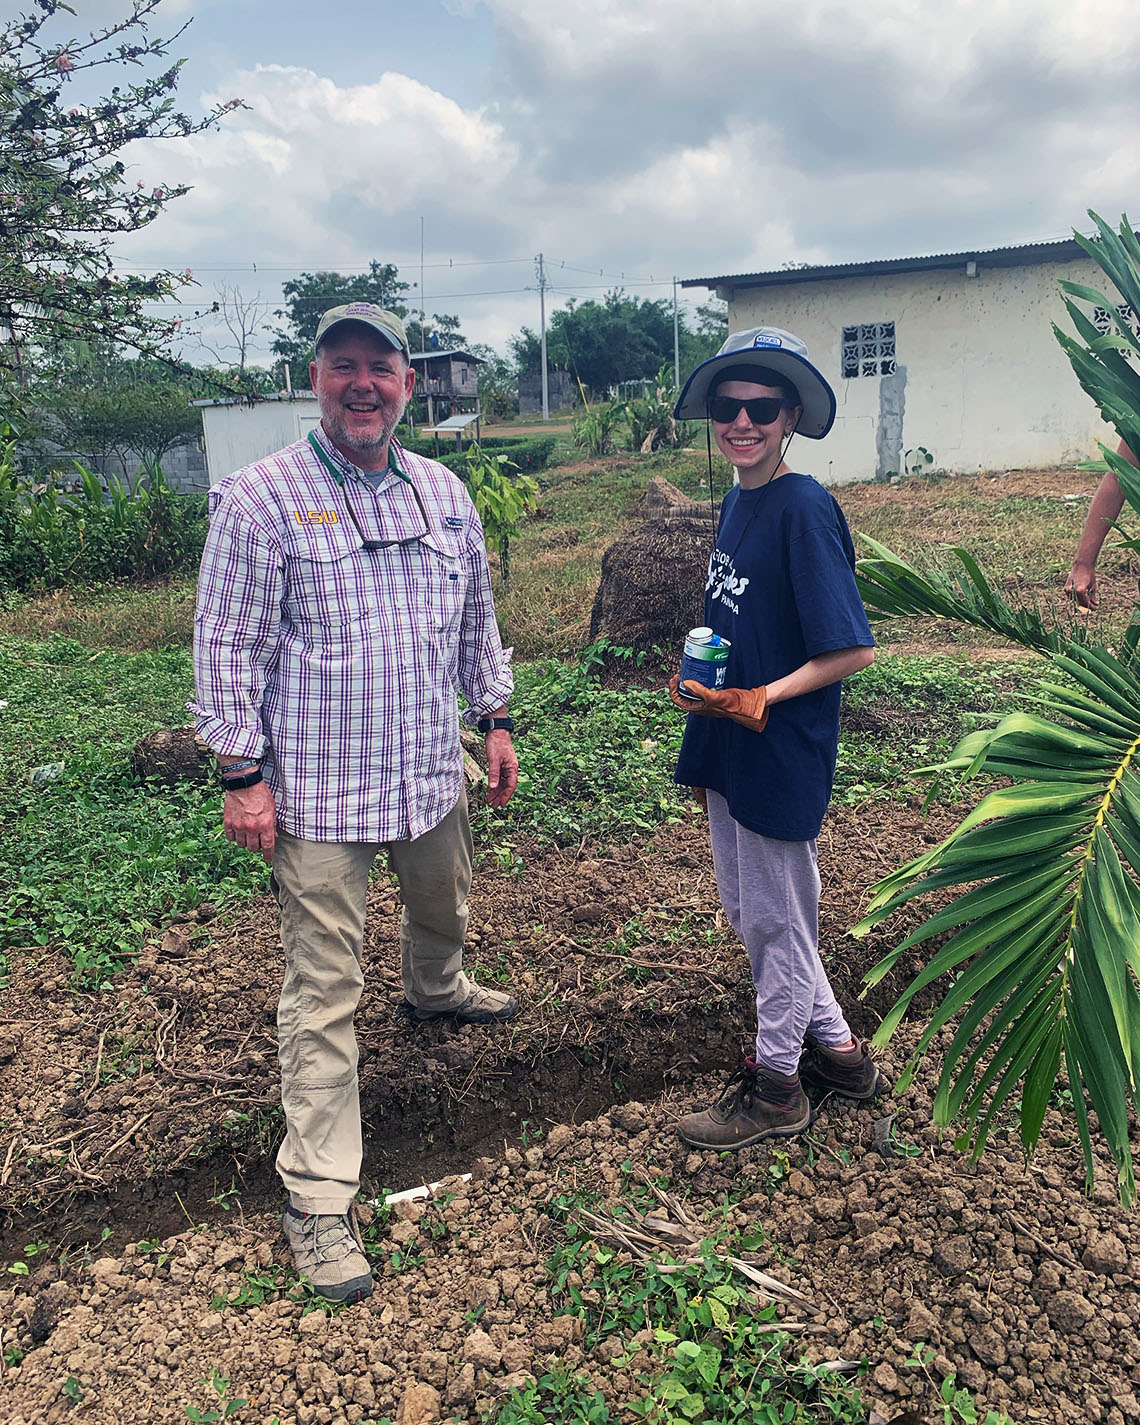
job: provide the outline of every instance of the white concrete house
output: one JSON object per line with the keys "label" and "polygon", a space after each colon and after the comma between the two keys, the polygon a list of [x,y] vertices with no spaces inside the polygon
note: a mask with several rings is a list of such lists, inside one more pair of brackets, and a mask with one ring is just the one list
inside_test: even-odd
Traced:
{"label": "white concrete house", "polygon": [[[1050,325],[1069,326],[1057,279],[1073,280],[1116,296],[1103,273],[1075,241],[1067,240],[979,251],[689,279],[682,286],[710,288],[729,303],[729,331],[767,325],[790,330],[807,342],[809,356],[835,388],[838,404],[835,427],[817,449],[799,450],[804,468],[828,484],[884,477],[904,470],[922,447],[934,458],[931,468],[958,472],[1067,465],[1099,456],[1098,441],[1117,442],[1079,385]],[[1109,327],[1108,313],[1098,309],[1094,318],[1103,331]]]}
{"label": "white concrete house", "polygon": [[207,472],[210,485],[215,485],[232,472],[257,461],[307,436],[309,430],[320,422],[320,410],[316,396],[307,389],[259,397],[255,402],[241,397],[212,400],[194,400],[191,404],[202,409]]}

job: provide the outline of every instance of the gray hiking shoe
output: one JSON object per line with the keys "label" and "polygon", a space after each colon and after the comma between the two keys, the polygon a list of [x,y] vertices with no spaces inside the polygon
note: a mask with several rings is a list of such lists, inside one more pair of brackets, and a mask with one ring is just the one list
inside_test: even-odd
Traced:
{"label": "gray hiking shoe", "polygon": [[800,1077],[808,1089],[821,1093],[831,1092],[843,1097],[863,1101],[872,1099],[887,1086],[886,1080],[871,1057],[866,1043],[856,1038],[853,1049],[839,1050],[824,1045],[808,1034],[799,1066]]}
{"label": "gray hiking shoe", "polygon": [[517,1016],[519,1008],[516,998],[504,992],[479,986],[473,984],[470,996],[458,1006],[440,1010],[422,1009],[405,1000],[406,1011],[414,1022],[423,1023],[449,1018],[460,1024],[491,1024],[508,1022]]}
{"label": "gray hiking shoe", "polygon": [[747,1058],[742,1069],[730,1079],[720,1099],[707,1110],[687,1115],[678,1122],[676,1132],[681,1141],[690,1147],[721,1151],[739,1149],[770,1137],[795,1136],[811,1126],[814,1113],[797,1076],[781,1075],[758,1065],[754,1059]]}
{"label": "gray hiking shoe", "polygon": [[358,1303],[371,1294],[374,1284],[357,1225],[355,1203],[342,1215],[303,1213],[289,1203],[282,1216],[282,1222],[297,1270],[309,1283],[315,1292],[330,1301],[341,1303]]}

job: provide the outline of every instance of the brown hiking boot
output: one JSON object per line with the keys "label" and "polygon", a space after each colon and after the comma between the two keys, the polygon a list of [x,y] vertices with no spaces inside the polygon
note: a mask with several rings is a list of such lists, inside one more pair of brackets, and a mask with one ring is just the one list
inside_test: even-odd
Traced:
{"label": "brown hiking boot", "polygon": [[729,1080],[720,1099],[708,1110],[687,1115],[677,1123],[676,1132],[681,1141],[691,1147],[722,1151],[739,1149],[770,1137],[796,1135],[806,1130],[812,1122],[813,1112],[798,1077],[781,1075],[757,1065],[754,1059],[747,1058],[742,1069]]}
{"label": "brown hiking boot", "polygon": [[804,1086],[819,1093],[832,1092],[843,1097],[863,1101],[872,1099],[887,1086],[883,1075],[871,1057],[866,1043],[856,1038],[853,1049],[839,1050],[823,1045],[809,1034],[805,1040],[805,1048],[800,1061],[799,1070]]}

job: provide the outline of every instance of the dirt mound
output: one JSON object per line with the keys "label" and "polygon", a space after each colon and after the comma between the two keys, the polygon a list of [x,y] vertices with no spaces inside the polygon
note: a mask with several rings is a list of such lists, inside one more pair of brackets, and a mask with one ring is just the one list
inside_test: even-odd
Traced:
{"label": "dirt mound", "polygon": [[591,643],[603,638],[618,646],[651,653],[656,646],[670,659],[674,654],[679,662],[681,645],[688,630],[701,622],[708,560],[715,532],[711,517],[695,512],[682,512],[663,519],[649,520],[612,544],[603,556],[600,583],[592,610],[589,636]]}
{"label": "dirt mound", "polygon": [[184,781],[205,782],[211,774],[212,756],[207,746],[197,735],[193,726],[176,726],[159,729],[138,742],[130,754],[131,765],[137,776],[153,779],[171,787]]}

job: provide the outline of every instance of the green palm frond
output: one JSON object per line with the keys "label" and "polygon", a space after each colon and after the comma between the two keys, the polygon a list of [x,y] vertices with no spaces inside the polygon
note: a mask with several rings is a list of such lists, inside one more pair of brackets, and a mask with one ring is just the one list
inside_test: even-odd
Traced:
{"label": "green palm frond", "polygon": [[[890,1011],[874,1039],[880,1047],[890,1040],[917,992],[948,972],[956,977],[919,1039],[899,1088],[906,1088],[919,1061],[941,1030],[962,1016],[943,1062],[935,1100],[935,1120],[944,1126],[963,1116],[975,1157],[983,1150],[997,1111],[1021,1089],[1021,1136],[1027,1152],[1033,1150],[1062,1060],[1075,1095],[1083,1084],[1115,1161],[1120,1195],[1130,1203],[1136,1194],[1126,1112],[1140,1078],[1140,894],[1134,878],[1140,870],[1140,688],[1130,695],[1119,685],[1124,665],[1106,666],[1103,651],[1074,647],[1054,658],[1072,683],[1037,682],[1038,701],[1066,718],[1061,725],[1029,712],[1016,712],[992,729],[971,733],[936,771],[1009,778],[1011,783],[988,793],[947,840],[884,878],[876,887],[864,919],[852,932],[861,936],[916,897],[955,886],[970,887],[900,942],[867,976],[868,986],[883,980],[907,950],[949,935]],[[1090,1141],[1084,1140],[1090,1184],[1093,1160]]]}
{"label": "green palm frond", "polygon": [[[942,941],[883,1021],[874,1042],[887,1044],[920,990],[948,973],[953,981],[918,1040],[899,1087],[904,1088],[940,1031],[953,1029],[939,1075],[933,1111],[938,1124],[965,1123],[959,1142],[980,1156],[1002,1108],[1020,1098],[1020,1132],[1026,1152],[1033,1152],[1061,1069],[1068,1078],[1090,1189],[1095,1163],[1093,1123],[1113,1156],[1120,1197],[1131,1206],[1137,1195],[1129,1128],[1140,1078],[1140,624],[1134,621],[1117,651],[1048,625],[1037,611],[1015,608],[997,591],[966,550],[952,550],[957,568],[920,570],[870,539],[871,556],[857,566],[860,591],[874,617],[927,614],[960,621],[999,635],[1045,659],[1050,671],[1026,691],[1031,707],[964,738],[947,761],[924,771],[1003,779],[942,843],[881,879],[854,934],[863,935],[916,898],[954,888],[960,892],[893,948],[867,976],[868,988],[886,977],[909,949]],[[1140,356],[1140,341],[1122,318],[1103,336],[1077,304],[1090,302],[1114,313],[1116,302],[1090,286],[1062,282],[1076,336],[1056,332],[1081,384],[1129,446],[1140,455],[1140,372],[1130,358]],[[1098,236],[1079,240],[1134,311],[1140,311],[1140,245],[1125,218],[1119,235],[1093,213]],[[1140,512],[1140,471],[1104,446],[1104,465],[1119,477],[1128,505]]]}

